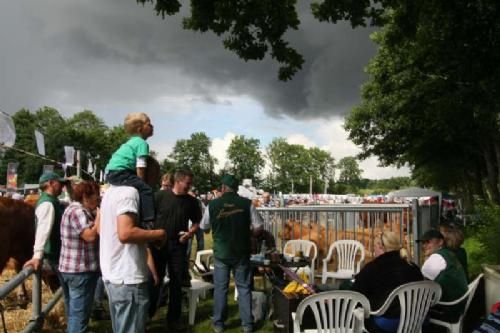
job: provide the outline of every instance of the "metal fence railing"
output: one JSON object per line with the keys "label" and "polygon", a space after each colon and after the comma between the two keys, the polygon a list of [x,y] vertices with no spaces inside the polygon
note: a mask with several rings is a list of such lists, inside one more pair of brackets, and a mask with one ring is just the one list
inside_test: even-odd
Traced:
{"label": "metal fence railing", "polygon": [[[62,289],[59,288],[48,302],[42,310],[42,282],[41,271],[36,271],[36,273],[32,267],[26,267],[14,277],[0,287],[0,301],[7,297],[10,293],[32,275],[33,275],[32,291],[32,314],[30,320],[25,328],[24,327],[23,333],[33,332],[39,330],[43,325],[44,318],[49,313],[62,297]],[[1,314],[4,332],[7,332],[3,314],[3,310]]]}
{"label": "metal fence railing", "polygon": [[288,239],[306,239],[315,242],[318,247],[317,267],[319,267],[327,253],[331,243],[339,239],[351,239],[360,241],[364,246],[369,260],[373,255],[373,245],[374,239],[381,231],[390,230],[398,234],[402,243],[417,263],[419,259],[418,247],[415,242],[417,233],[414,229],[418,227],[417,216],[418,205],[412,204],[341,204],[337,205],[303,206],[295,206],[284,208],[257,208],[264,221],[264,228],[273,234],[276,240],[276,247],[281,250]]}

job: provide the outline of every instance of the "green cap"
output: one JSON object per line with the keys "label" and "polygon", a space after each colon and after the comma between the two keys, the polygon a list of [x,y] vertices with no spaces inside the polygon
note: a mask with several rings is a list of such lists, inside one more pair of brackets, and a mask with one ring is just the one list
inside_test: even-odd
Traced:
{"label": "green cap", "polygon": [[67,180],[56,173],[54,172],[47,172],[43,174],[42,175],[39,179],[39,184],[41,185],[51,180],[55,180],[60,182],[63,183],[67,182]]}
{"label": "green cap", "polygon": [[221,180],[221,183],[229,187],[234,190],[237,190],[238,188],[238,182],[234,176],[230,174],[227,174],[223,176]]}
{"label": "green cap", "polygon": [[435,229],[430,229],[423,234],[421,238],[417,240],[417,242],[428,241],[432,239],[444,239],[444,237],[441,232]]}

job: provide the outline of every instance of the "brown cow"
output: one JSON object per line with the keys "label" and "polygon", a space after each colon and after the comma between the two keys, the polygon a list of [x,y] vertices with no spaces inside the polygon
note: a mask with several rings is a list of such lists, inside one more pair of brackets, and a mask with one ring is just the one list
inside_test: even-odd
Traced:
{"label": "brown cow", "polygon": [[[33,248],[35,233],[35,223],[34,206],[19,200],[15,200],[8,198],[0,197],[0,276],[10,258],[12,259],[8,265],[13,265],[16,272],[20,272],[24,263],[32,257],[33,253]],[[18,296],[21,308],[27,306],[27,292],[24,283],[23,283]]]}
{"label": "brown cow", "polygon": [[3,270],[9,258],[13,258],[19,263],[16,270],[20,270],[23,264],[32,257],[35,231],[34,207],[22,201],[3,197],[0,197],[0,275]]}
{"label": "brown cow", "polygon": [[[373,237],[384,230],[399,230],[399,222],[387,223],[379,223],[373,229],[369,228],[356,228],[356,230],[328,230],[328,234],[325,227],[325,226],[314,221],[312,222],[303,222],[301,225],[300,221],[288,220],[285,225],[282,233],[279,236],[286,240],[293,239],[304,239],[313,241],[317,246],[320,260],[325,257],[331,243],[336,240],[347,239],[358,240],[364,245],[367,257],[370,258],[371,254],[370,249],[373,242]],[[404,242],[406,244],[406,237]]]}

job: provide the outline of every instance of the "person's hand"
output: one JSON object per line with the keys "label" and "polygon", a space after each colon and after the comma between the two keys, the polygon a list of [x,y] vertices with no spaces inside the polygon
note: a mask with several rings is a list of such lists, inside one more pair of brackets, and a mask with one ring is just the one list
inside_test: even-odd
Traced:
{"label": "person's hand", "polygon": [[153,277],[154,286],[158,286],[159,284],[159,278],[157,273],[155,269],[154,271],[151,271],[152,279]]}
{"label": "person's hand", "polygon": [[97,207],[96,212],[96,217],[94,221],[94,227],[95,227],[98,234],[100,234],[100,220],[101,218],[100,211],[99,207]]}
{"label": "person's hand", "polygon": [[189,232],[180,232],[179,235],[180,235],[179,242],[183,244],[187,242],[192,236]]}
{"label": "person's hand", "polygon": [[153,240],[152,244],[155,248],[160,249],[164,246],[167,240],[166,234],[165,230],[161,229],[156,229],[154,230],[158,232],[158,237],[154,242]]}
{"label": "person's hand", "polygon": [[37,258],[33,258],[29,260],[23,265],[23,268],[25,268],[29,266],[31,266],[33,267],[35,271],[39,270],[41,266],[42,260]]}

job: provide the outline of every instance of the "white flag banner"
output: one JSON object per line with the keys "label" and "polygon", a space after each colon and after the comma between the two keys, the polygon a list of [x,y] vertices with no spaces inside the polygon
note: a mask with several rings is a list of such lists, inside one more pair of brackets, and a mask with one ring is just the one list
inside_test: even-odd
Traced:
{"label": "white flag banner", "polygon": [[68,166],[72,166],[74,165],[75,151],[75,150],[73,146],[64,146],[64,147],[66,162],[65,164]]}
{"label": "white flag banner", "polygon": [[102,170],[100,170],[99,181],[101,183],[105,182],[104,181],[104,174]]}
{"label": "white flag banner", "polygon": [[7,147],[11,147],[14,145],[16,137],[16,133],[15,129],[14,122],[11,116],[1,111],[0,112],[0,145],[3,145]]}
{"label": "white flag banner", "polygon": [[62,166],[64,172],[64,176],[66,179],[67,175],[67,170],[68,164],[66,163],[64,163],[60,166]]}
{"label": "white flag banner", "polygon": [[36,130],[34,131],[35,135],[35,136],[37,148],[39,154],[45,156],[45,150],[44,139],[44,135],[40,132]]}
{"label": "white flag banner", "polygon": [[88,159],[87,173],[90,174],[92,174],[94,171],[93,165],[91,159]]}
{"label": "white flag banner", "polygon": [[42,172],[43,174],[51,172],[54,172],[54,165],[44,165],[43,168],[43,172]]}

